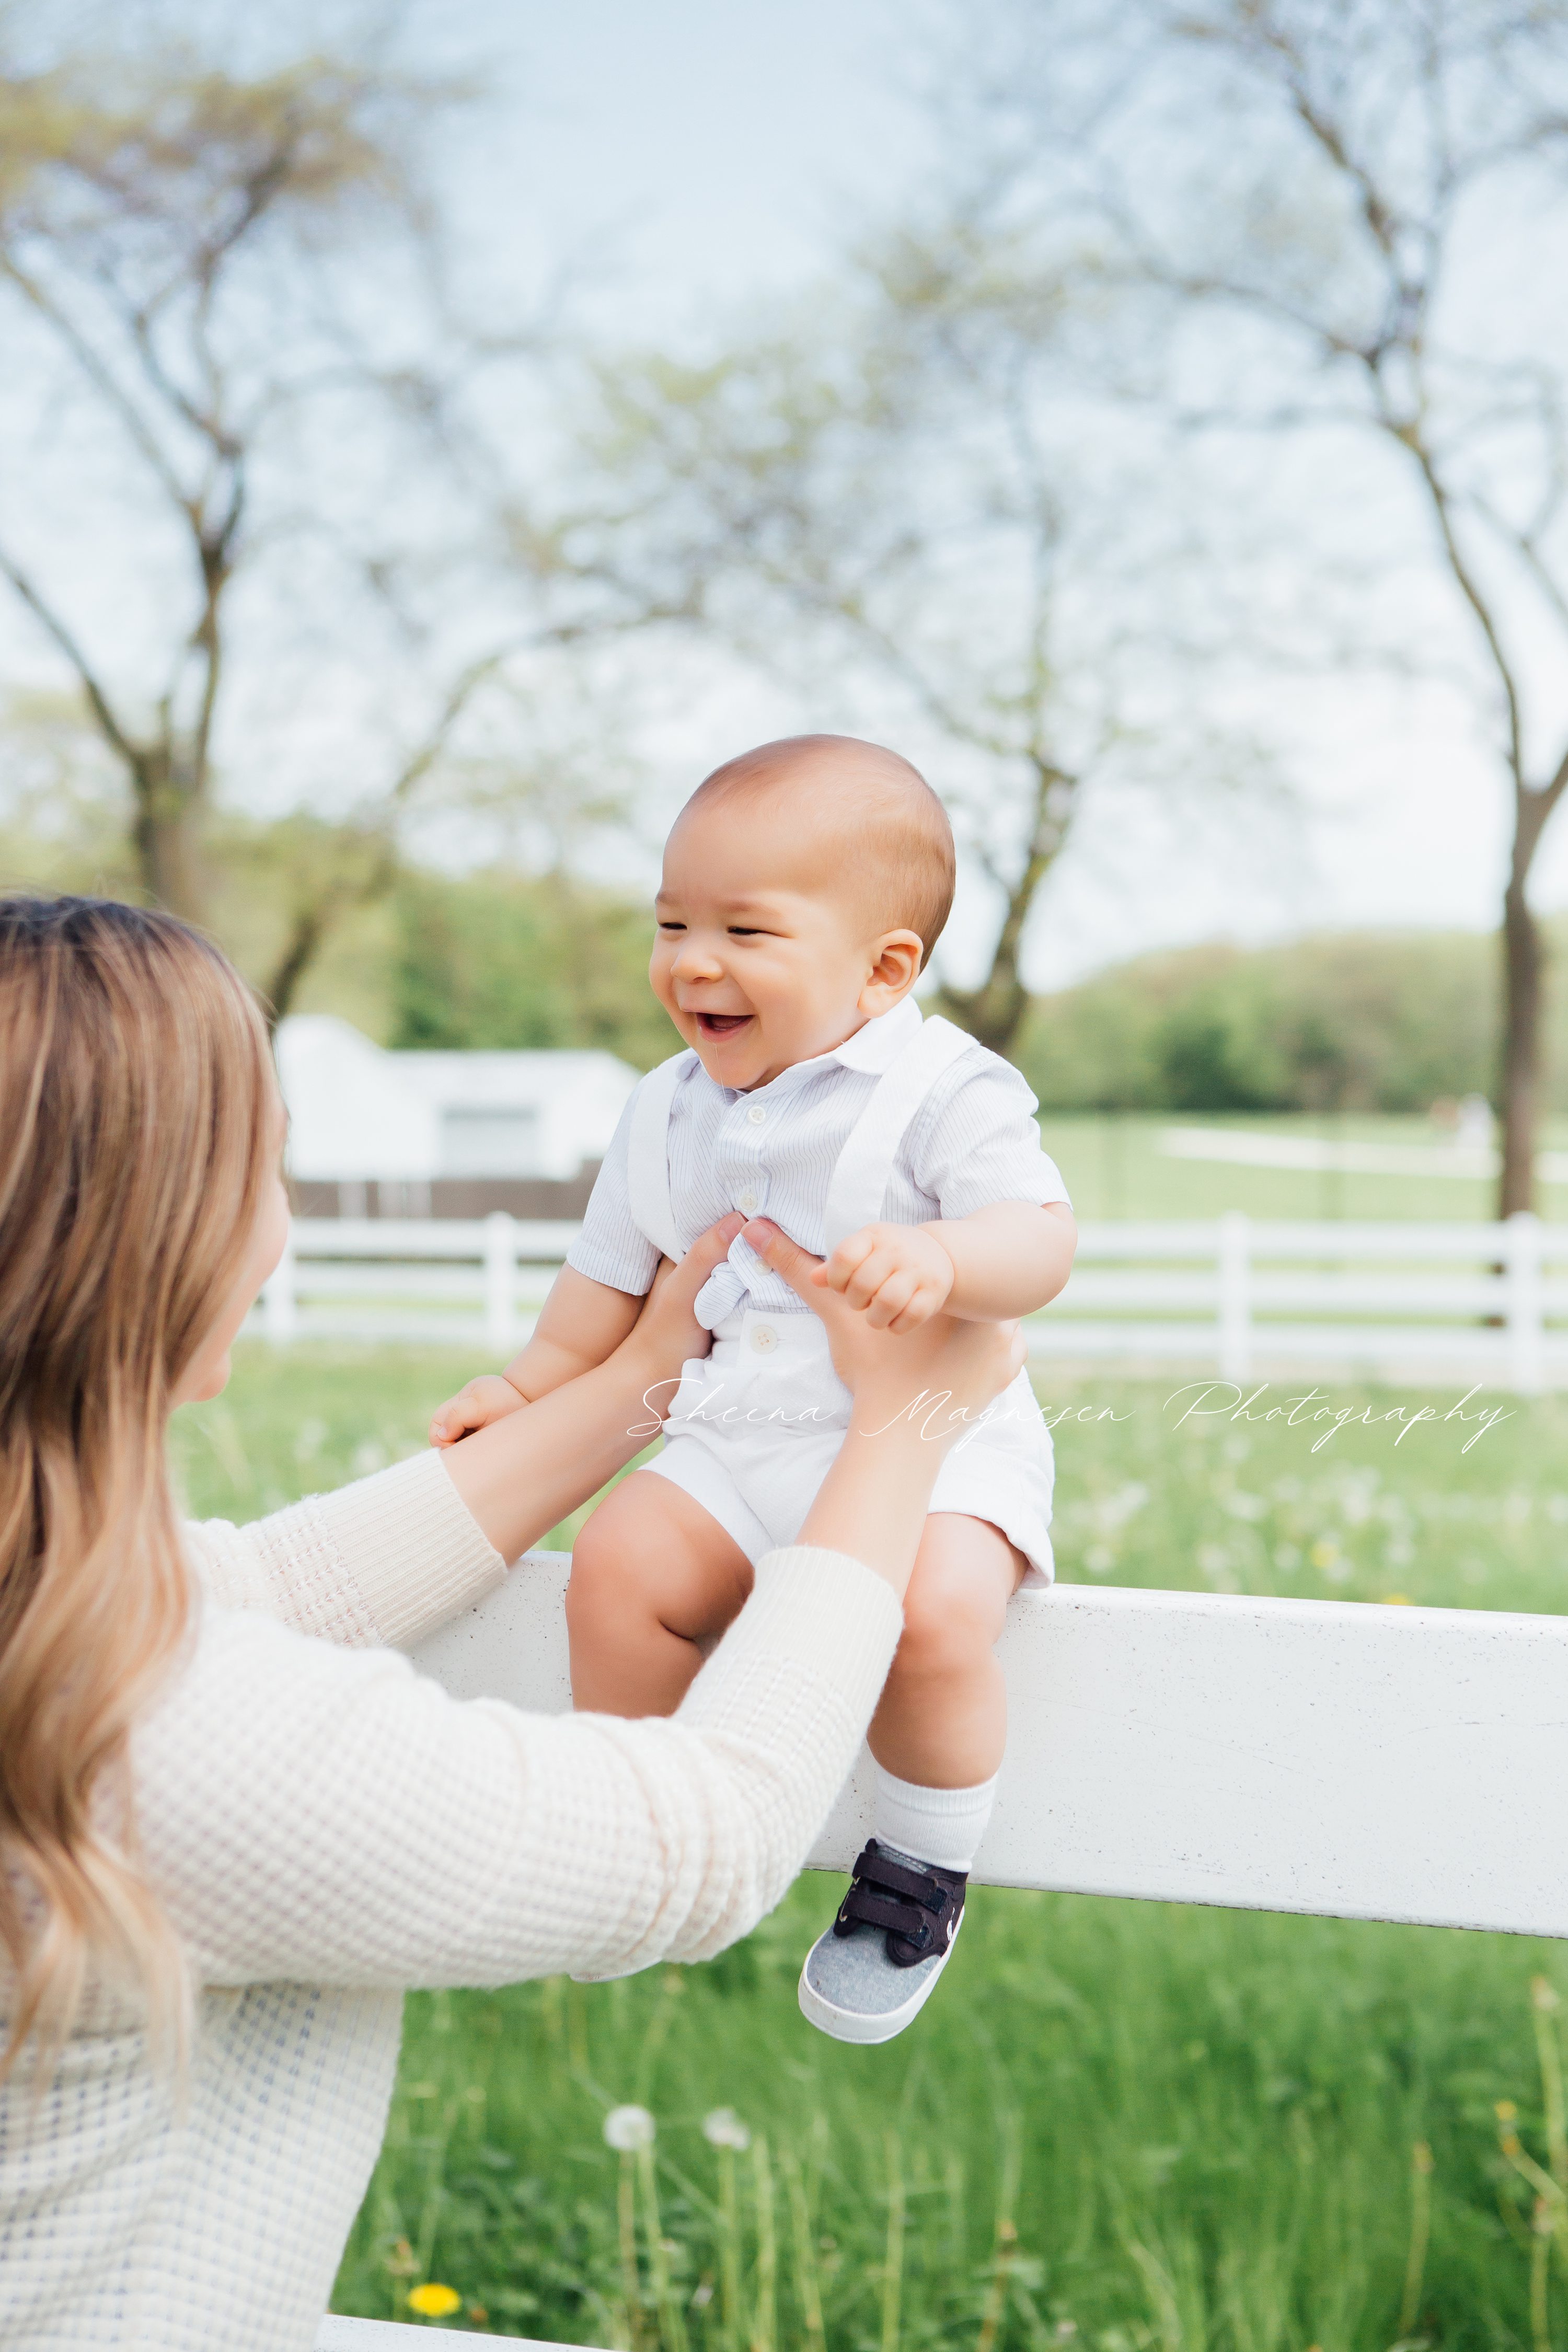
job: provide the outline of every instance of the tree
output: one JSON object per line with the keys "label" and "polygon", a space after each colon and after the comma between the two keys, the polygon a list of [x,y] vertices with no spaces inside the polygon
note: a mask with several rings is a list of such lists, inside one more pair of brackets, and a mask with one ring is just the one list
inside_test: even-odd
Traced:
{"label": "tree", "polygon": [[[1107,286],[1142,298],[1148,329],[1173,356],[1162,390],[1189,425],[1310,440],[1331,484],[1347,425],[1383,454],[1398,513],[1378,503],[1364,517],[1358,553],[1366,578],[1391,584],[1415,541],[1447,594],[1446,611],[1425,630],[1424,656],[1468,695],[1510,802],[1511,838],[1501,915],[1502,1013],[1497,1085],[1503,1143],[1500,1214],[1531,1205],[1542,1056],[1543,950],[1529,886],[1540,843],[1568,786],[1568,740],[1556,684],[1568,653],[1568,369],[1552,299],[1561,270],[1568,135],[1568,11],[1555,0],[1516,11],[1482,0],[1146,0],[1111,23],[1064,0],[1015,10],[1016,38],[969,85],[983,132],[991,215],[1048,277],[1066,222],[1099,241]],[[1497,299],[1485,258],[1500,238],[1513,276],[1512,299]]]}
{"label": "tree", "polygon": [[1139,806],[1148,822],[1225,782],[1258,782],[1263,766],[1255,748],[1201,721],[1172,666],[1179,637],[1170,607],[1187,555],[1127,454],[1089,445],[1068,362],[1084,273],[1076,256],[1053,273],[1020,278],[963,218],[890,232],[796,318],[705,366],[657,358],[605,370],[600,459],[639,513],[649,579],[668,601],[683,591],[713,637],[799,682],[809,711],[821,713],[825,688],[861,728],[919,742],[968,858],[990,886],[997,911],[986,971],[973,987],[943,976],[937,1002],[996,1052],[1012,1051],[1029,1006],[1023,963],[1031,919],[1076,827]]}
{"label": "tree", "polygon": [[[0,577],[69,670],[127,790],[137,876],[147,898],[202,924],[215,916],[209,850],[219,765],[259,770],[255,710],[273,663],[304,665],[299,711],[272,711],[274,761],[331,774],[272,860],[286,882],[290,920],[263,988],[282,1013],[332,921],[392,887],[400,830],[479,701],[539,647],[570,645],[626,621],[595,580],[569,609],[546,596],[570,571],[516,482],[502,480],[469,404],[479,378],[535,351],[521,333],[467,334],[455,310],[417,165],[419,136],[464,93],[363,55],[310,54],[271,71],[245,74],[177,48],[72,56],[44,70],[0,69],[0,298],[13,397],[0,415],[10,489],[0,510]],[[70,483],[83,474],[113,486],[68,529]],[[19,487],[39,465],[60,495],[53,514]]]}

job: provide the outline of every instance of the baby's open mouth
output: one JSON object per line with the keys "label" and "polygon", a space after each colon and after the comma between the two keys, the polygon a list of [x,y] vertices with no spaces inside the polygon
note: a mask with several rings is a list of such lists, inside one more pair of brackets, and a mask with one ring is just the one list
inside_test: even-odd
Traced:
{"label": "baby's open mouth", "polygon": [[713,1038],[728,1037],[745,1026],[753,1016],[743,1013],[718,1013],[698,1011],[694,1016],[701,1034]]}

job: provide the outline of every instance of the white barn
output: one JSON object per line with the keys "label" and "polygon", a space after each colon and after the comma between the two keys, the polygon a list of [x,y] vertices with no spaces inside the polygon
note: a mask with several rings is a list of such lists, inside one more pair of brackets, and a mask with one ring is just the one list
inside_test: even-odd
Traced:
{"label": "white barn", "polygon": [[567,1181],[602,1156],[639,1073],[616,1056],[605,1051],[389,1051],[334,1015],[296,1015],[279,1025],[277,1058],[289,1120],[289,1169],[301,1181],[419,1185],[447,1178],[525,1178]]}

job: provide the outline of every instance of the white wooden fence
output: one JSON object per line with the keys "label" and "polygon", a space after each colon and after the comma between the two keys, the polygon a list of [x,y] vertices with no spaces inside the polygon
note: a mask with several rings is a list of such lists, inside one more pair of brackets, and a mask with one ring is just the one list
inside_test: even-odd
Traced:
{"label": "white wooden fence", "polygon": [[[1405,1380],[1447,1380],[1458,1373],[1531,1393],[1568,1378],[1568,1228],[1522,1213],[1504,1223],[1259,1222],[1237,1213],[1212,1220],[1088,1223],[1081,1231],[1077,1268],[1062,1297],[1027,1327],[1036,1360],[1215,1365],[1225,1380],[1247,1381],[1259,1365],[1334,1366]],[[503,1360],[524,1338],[578,1227],[568,1223],[517,1221],[500,1212],[481,1222],[420,1220],[299,1220],[253,1326],[279,1343],[310,1337],[462,1344]]]}
{"label": "white wooden fence", "polygon": [[[994,1813],[973,1875],[984,1884],[1568,1937],[1568,1870],[1560,1792],[1568,1778],[1568,1618],[1061,1586],[1015,1602],[999,1649],[1009,1691],[1009,1752]],[[535,1552],[499,1589],[424,1642],[415,1659],[458,1696],[498,1696],[549,1714],[568,1706],[563,1555]],[[811,1865],[843,1871],[870,1829],[870,1774],[864,1757],[812,1851]],[[411,2331],[399,2326],[331,2319],[324,2323],[317,2352],[411,2352]]]}

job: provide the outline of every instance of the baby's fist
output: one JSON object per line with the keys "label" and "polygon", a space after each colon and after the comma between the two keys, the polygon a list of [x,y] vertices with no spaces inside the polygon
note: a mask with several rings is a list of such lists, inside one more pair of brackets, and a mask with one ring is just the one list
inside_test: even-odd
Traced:
{"label": "baby's fist", "polygon": [[429,1427],[430,1443],[437,1447],[447,1446],[522,1406],[527,1401],[507,1379],[495,1375],[482,1375],[470,1381],[453,1398],[437,1409]]}
{"label": "baby's fist", "polygon": [[842,1295],[848,1305],[865,1312],[870,1328],[902,1334],[913,1331],[943,1307],[956,1277],[952,1260],[935,1236],[923,1227],[878,1223],[861,1229],[840,1244],[813,1278]]}

